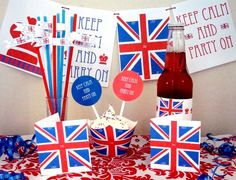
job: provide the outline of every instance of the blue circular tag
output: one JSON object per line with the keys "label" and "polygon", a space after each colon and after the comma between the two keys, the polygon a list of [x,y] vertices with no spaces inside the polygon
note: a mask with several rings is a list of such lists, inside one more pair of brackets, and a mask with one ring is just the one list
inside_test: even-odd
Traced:
{"label": "blue circular tag", "polygon": [[100,98],[101,97],[102,89],[102,88],[99,82],[94,78],[90,76],[80,76],[82,77],[78,77],[74,82],[72,86],[72,95],[75,101],[81,105],[88,106],[94,105]]}

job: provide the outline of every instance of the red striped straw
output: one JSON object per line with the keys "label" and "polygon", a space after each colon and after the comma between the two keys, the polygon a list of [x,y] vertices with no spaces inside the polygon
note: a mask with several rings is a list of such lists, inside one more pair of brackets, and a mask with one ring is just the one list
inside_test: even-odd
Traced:
{"label": "red striped straw", "polygon": [[[61,117],[61,121],[64,121],[65,117],[66,105],[66,101],[68,90],[69,80],[71,67],[73,52],[74,48],[75,47],[71,46],[69,51],[69,55],[67,68],[66,75],[65,86],[63,98],[62,112]],[[73,31],[76,32],[77,16],[77,14],[74,14],[73,23]]]}
{"label": "red striped straw", "polygon": [[53,113],[52,103],[50,99],[50,96],[49,89],[45,73],[42,60],[40,52],[36,55],[38,55],[38,58],[41,71],[43,80],[46,93],[49,107],[50,112]]}
{"label": "red striped straw", "polygon": [[[50,97],[53,99],[54,97],[54,104],[53,113],[56,113],[57,111],[57,73],[56,75],[57,71],[57,60],[56,62],[57,58],[56,56],[57,54],[56,49],[56,45],[53,45],[52,57],[53,59],[52,58],[53,62],[53,97]],[[53,38],[56,38],[56,24],[57,20],[55,14],[53,17],[53,33],[52,31],[53,35],[52,34]]]}

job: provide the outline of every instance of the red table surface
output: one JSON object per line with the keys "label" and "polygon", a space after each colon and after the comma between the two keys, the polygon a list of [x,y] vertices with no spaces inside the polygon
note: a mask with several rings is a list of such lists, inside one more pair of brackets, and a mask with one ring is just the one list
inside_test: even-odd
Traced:
{"label": "red table surface", "polygon": [[[218,165],[212,160],[219,155],[213,155],[201,149],[201,160],[200,173],[195,173],[175,171],[176,172],[156,169],[150,169],[150,151],[149,136],[140,136],[134,135],[131,143],[130,148],[127,154],[121,157],[115,157],[111,158],[98,155],[95,150],[93,146],[91,145],[92,172],[73,173],[69,173],[57,175],[49,177],[42,176],[40,175],[37,152],[31,155],[26,156],[22,159],[16,160],[9,162],[5,156],[0,157],[0,169],[11,172],[23,172],[26,178],[27,179],[38,180],[43,179],[54,180],[79,179],[86,180],[90,179],[97,180],[110,180],[108,179],[120,180],[124,179],[126,180],[135,179],[133,180],[166,179],[196,179],[202,173],[208,174],[212,177],[212,169]],[[220,158],[220,160],[231,164],[225,167],[222,166],[217,169],[217,174],[226,174],[225,179],[236,179],[236,157],[230,159],[224,158]],[[223,142],[218,142],[214,145],[216,146],[218,145]],[[223,179],[215,176],[214,179]],[[202,141],[207,140],[203,138]]]}

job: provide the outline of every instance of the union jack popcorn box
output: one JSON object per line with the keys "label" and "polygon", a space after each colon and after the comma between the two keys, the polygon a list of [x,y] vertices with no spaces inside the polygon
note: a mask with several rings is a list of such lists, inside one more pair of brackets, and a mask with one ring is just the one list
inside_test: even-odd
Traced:
{"label": "union jack popcorn box", "polygon": [[39,161],[40,167],[41,175],[49,175],[67,172],[72,172],[91,171],[92,167],[91,163],[90,150],[88,135],[87,120],[82,120],[60,121],[58,113],[57,113],[35,123],[34,125],[38,150]]}
{"label": "union jack popcorn box", "polygon": [[[137,122],[132,121],[122,117],[128,124],[129,129],[124,129],[115,127],[111,125],[106,126],[103,128],[92,128],[91,125],[94,121],[98,121],[96,120],[91,120],[89,124],[94,147],[95,147],[97,153],[101,155],[112,157],[125,155],[129,147]],[[115,124],[115,122],[117,120],[113,120]]]}
{"label": "union jack popcorn box", "polygon": [[151,137],[150,142],[151,151],[150,160],[151,168],[163,169],[166,170],[177,171],[198,172],[200,167],[200,150],[201,122],[199,121],[175,120],[175,116],[167,116],[165,117],[154,118],[150,120],[150,133]]}

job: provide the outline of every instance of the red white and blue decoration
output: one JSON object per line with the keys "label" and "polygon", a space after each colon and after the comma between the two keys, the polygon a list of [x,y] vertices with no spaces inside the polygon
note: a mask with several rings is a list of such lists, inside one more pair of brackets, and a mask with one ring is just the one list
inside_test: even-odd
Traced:
{"label": "red white and blue decoration", "polygon": [[170,99],[166,99],[160,98],[160,106],[159,114],[160,118],[162,116],[174,115],[177,114],[181,114],[183,111],[183,101],[181,100]]}
{"label": "red white and blue decoration", "polygon": [[110,125],[104,128],[98,129],[90,128],[91,136],[92,136],[93,144],[97,152],[98,153],[102,155],[111,157],[124,155],[127,151],[129,147],[135,128],[137,122],[132,122],[131,128],[129,129],[117,129],[111,126]]}
{"label": "red white and blue decoration", "polygon": [[35,143],[35,135],[33,135],[31,139],[23,140],[22,136],[18,135],[8,136],[0,135],[0,158],[2,155],[6,155],[7,159],[10,161],[22,158],[30,154],[34,153],[37,147]]}
{"label": "red white and blue decoration", "polygon": [[84,106],[89,106],[93,105],[98,102],[102,94],[102,88],[98,80],[97,81],[94,77],[88,76],[81,76],[77,78],[72,85],[71,92],[72,95],[74,100],[79,104],[83,105]]}
{"label": "red white and blue decoration", "polygon": [[[43,76],[44,70],[40,70],[40,61],[39,54],[43,54],[42,59],[47,64],[49,64],[47,60],[51,53],[57,56],[58,66],[66,74],[66,67],[70,67],[69,80],[72,82],[79,77],[83,75],[89,75],[94,77],[100,82],[103,87],[107,87],[109,82],[110,70],[112,62],[112,55],[114,43],[116,24],[115,18],[112,11],[94,9],[71,6],[67,6],[63,4],[54,2],[50,0],[42,0],[35,2],[28,0],[23,0],[19,2],[12,0],[9,1],[3,21],[0,33],[0,63],[13,67],[38,76]],[[73,29],[73,34],[69,33],[71,29],[70,22],[72,25],[71,16],[75,14],[78,16],[78,21],[72,21],[78,24]],[[53,15],[57,15],[55,25],[53,25]],[[58,14],[63,9],[66,11],[64,16]],[[75,50],[68,50],[69,45],[74,47]],[[53,33],[52,28],[55,27],[57,33]],[[57,51],[52,48],[51,46],[57,46]],[[63,75],[63,80],[66,81],[67,77]],[[73,61],[69,61],[70,57],[74,60]],[[70,41],[71,38],[76,38],[72,41]],[[39,42],[39,36],[41,40],[39,44]],[[68,61],[70,65],[67,66]]]}
{"label": "red white and blue decoration", "polygon": [[168,98],[158,97],[157,101],[156,114],[157,117],[161,117],[173,115],[181,115],[183,116],[178,116],[179,119],[191,120],[192,118],[192,99],[176,99]]}
{"label": "red white and blue decoration", "polygon": [[150,120],[150,126],[151,126],[150,130],[151,138],[150,143],[151,151],[150,158],[151,164],[151,168],[163,169],[166,170],[177,171],[198,172],[200,167],[200,154],[201,122],[199,121],[192,121],[180,120],[176,121],[174,116],[169,116],[162,118],[154,118]]}
{"label": "red white and blue decoration", "polygon": [[118,31],[119,53],[120,61],[120,70],[128,70],[137,72],[143,80],[148,80],[157,79],[163,70],[165,62],[165,57],[167,41],[168,33],[168,25],[169,19],[168,12],[163,8],[154,8],[156,9],[122,11],[118,13],[117,17],[118,27],[117,25]]}
{"label": "red white and blue decoration", "polygon": [[113,90],[117,97],[122,100],[125,101],[130,101],[134,100],[140,96],[142,92],[143,88],[143,84],[142,80],[138,74],[132,71],[122,71],[116,76],[113,82]]}
{"label": "red white and blue decoration", "polygon": [[[19,28],[19,25],[25,25],[32,28],[36,26],[37,22],[36,17],[40,15],[45,15],[50,17],[60,11],[60,7],[58,3],[51,1],[46,0],[42,0],[38,2],[34,2],[29,0],[15,1],[10,0],[6,9],[5,18],[4,16],[0,34],[0,40],[1,38],[0,45],[1,49],[0,56],[0,63],[4,64],[17,69],[22,70],[26,72],[37,76],[41,76],[42,74],[40,67],[38,56],[40,52],[40,48],[35,45],[37,44],[33,42],[32,38],[28,39],[24,38],[27,36],[28,38],[32,33],[25,34],[26,27],[24,30]],[[40,6],[42,8],[37,8]],[[7,43],[12,42],[9,44]]]}
{"label": "red white and blue decoration", "polygon": [[[0,178],[1,176],[1,170],[5,171],[4,173],[4,177],[10,177],[5,174],[6,172],[11,173],[16,180],[16,174],[23,173],[26,179],[35,180],[43,179],[54,180],[56,179],[61,180],[71,179],[69,180],[88,179],[148,179],[175,179],[204,180],[208,178],[208,180],[213,179],[220,179],[235,180],[236,174],[236,168],[235,164],[236,160],[236,156],[229,158],[225,158],[217,159],[223,164],[219,168],[214,158],[220,156],[217,151],[212,153],[204,148],[201,149],[201,165],[200,172],[193,172],[171,171],[159,169],[154,169],[150,167],[150,135],[134,135],[131,141],[128,153],[121,158],[119,157],[105,157],[97,153],[92,143],[91,146],[91,160],[93,165],[92,172],[77,172],[60,174],[43,177],[40,175],[37,151],[23,159],[19,159],[9,162],[4,155],[0,157]],[[215,141],[214,144],[215,148],[220,146],[222,143],[230,141],[234,144],[236,143],[236,136],[225,135],[216,137],[223,140],[221,141]],[[202,142],[214,143],[210,141],[206,137],[202,137]],[[218,177],[216,174],[224,175],[224,177]],[[23,137],[28,139],[30,137]],[[15,172],[14,174],[10,172]],[[214,173],[216,173],[214,177]]]}
{"label": "red white and blue decoration", "polygon": [[87,122],[86,120],[60,121],[58,113],[51,116],[35,123],[34,125],[38,150],[40,169],[42,175],[50,175],[60,173],[68,172],[72,172],[91,171],[92,168],[91,163],[89,142],[88,137],[88,133]]}

